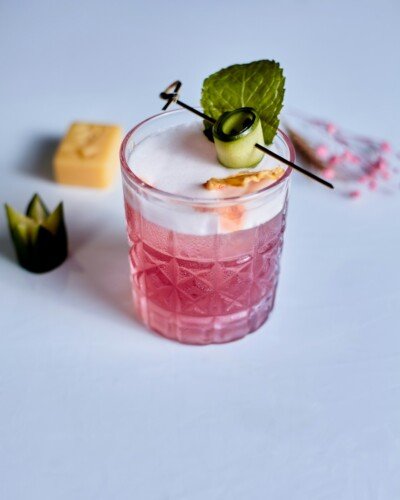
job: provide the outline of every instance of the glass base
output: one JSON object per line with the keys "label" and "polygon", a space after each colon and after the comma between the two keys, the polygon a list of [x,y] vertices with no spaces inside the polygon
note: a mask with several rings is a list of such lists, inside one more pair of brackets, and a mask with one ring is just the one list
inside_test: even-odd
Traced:
{"label": "glass base", "polygon": [[258,329],[267,319],[273,308],[274,296],[265,297],[257,304],[246,310],[227,315],[203,317],[173,313],[149,301],[146,297],[136,293],[134,297],[135,310],[139,320],[143,322],[148,328],[165,337],[186,344],[200,345],[225,343],[237,340]]}

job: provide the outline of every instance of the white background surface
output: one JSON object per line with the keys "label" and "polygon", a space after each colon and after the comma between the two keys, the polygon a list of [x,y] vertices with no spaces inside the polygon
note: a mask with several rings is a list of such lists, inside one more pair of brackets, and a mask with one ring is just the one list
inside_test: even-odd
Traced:
{"label": "white background surface", "polygon": [[183,95],[188,102],[198,103],[202,78],[225,65],[272,57],[283,64],[287,78],[286,103],[333,120],[361,132],[399,142],[399,26],[400,8],[398,1],[251,1],[89,2],[1,0],[0,7],[0,170],[0,199],[22,210],[33,192],[38,191],[51,206],[64,199],[73,257],[59,270],[37,277],[17,267],[7,233],[4,213],[0,214],[0,498],[7,500],[199,499],[394,500],[400,499],[400,270],[399,197],[375,194],[351,203],[295,175],[277,305],[265,328],[244,340],[229,345],[200,348],[175,344],[146,331],[132,319],[120,182],[111,191],[101,192],[58,186],[52,180],[48,164],[55,142],[74,118],[121,123],[126,129],[161,108],[157,93],[176,77],[184,80]]}

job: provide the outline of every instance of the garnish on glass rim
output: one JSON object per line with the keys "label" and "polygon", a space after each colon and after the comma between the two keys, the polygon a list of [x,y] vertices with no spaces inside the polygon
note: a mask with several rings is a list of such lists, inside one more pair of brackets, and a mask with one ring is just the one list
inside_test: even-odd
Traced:
{"label": "garnish on glass rim", "polygon": [[[179,98],[179,91],[182,85],[182,83],[178,80],[168,86],[164,91],[160,93],[160,98],[167,101],[162,109],[166,110],[173,102],[202,118],[213,125],[216,123],[216,119],[202,112],[183,102]],[[257,142],[254,147],[266,154],[283,163],[329,188],[334,189],[334,186],[329,182],[308,171],[274,152]]]}
{"label": "garnish on glass rim", "polygon": [[265,144],[268,145],[272,143],[279,125],[279,115],[283,105],[285,89],[285,79],[283,71],[278,62],[271,60],[260,60],[251,63],[237,64],[224,68],[208,76],[203,83],[201,99],[201,103],[204,113],[217,120],[225,112],[244,107],[251,107],[257,110],[261,120]]}
{"label": "garnish on glass rim", "polygon": [[228,187],[247,187],[251,183],[256,183],[267,179],[273,181],[277,180],[284,175],[284,169],[280,167],[254,172],[245,172],[223,178],[212,178],[203,184],[204,187],[209,190],[216,190]]}

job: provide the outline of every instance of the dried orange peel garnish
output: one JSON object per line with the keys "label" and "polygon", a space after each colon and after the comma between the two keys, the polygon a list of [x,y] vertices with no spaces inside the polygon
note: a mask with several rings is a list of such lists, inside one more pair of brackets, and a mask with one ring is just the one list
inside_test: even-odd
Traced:
{"label": "dried orange peel garnish", "polygon": [[270,180],[274,182],[284,175],[285,170],[281,167],[275,167],[277,168],[253,172],[246,172],[223,178],[211,178],[203,184],[203,187],[209,190],[218,190],[227,187],[246,187],[252,183],[257,183],[266,180]]}

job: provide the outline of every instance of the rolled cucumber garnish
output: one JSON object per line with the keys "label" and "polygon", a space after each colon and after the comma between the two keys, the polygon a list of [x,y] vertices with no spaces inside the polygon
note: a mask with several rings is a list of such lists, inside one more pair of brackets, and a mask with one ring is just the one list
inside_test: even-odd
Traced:
{"label": "rolled cucumber garnish", "polygon": [[263,144],[263,133],[261,121],[255,109],[250,107],[243,107],[235,110],[226,112],[222,114],[213,126],[213,134],[218,160],[224,166],[230,168],[246,168],[255,167],[261,160],[264,154],[263,152],[255,148],[255,144],[259,143]]}

